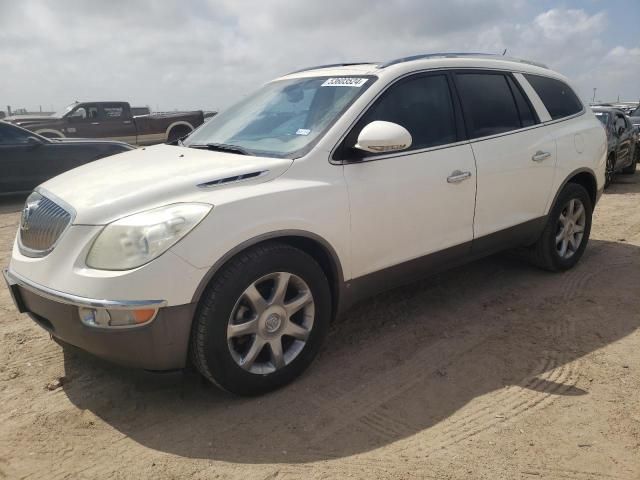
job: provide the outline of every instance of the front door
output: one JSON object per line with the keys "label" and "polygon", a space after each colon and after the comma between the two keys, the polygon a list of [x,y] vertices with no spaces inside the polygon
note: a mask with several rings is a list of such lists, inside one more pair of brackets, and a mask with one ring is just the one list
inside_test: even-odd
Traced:
{"label": "front door", "polygon": [[[470,146],[464,141],[459,108],[451,93],[449,74],[441,72],[436,74],[417,74],[396,82],[385,91],[359,121],[343,142],[339,154],[343,156],[344,172],[350,203],[352,251],[352,277],[375,279],[374,272],[386,269],[385,278],[392,282],[410,281],[428,269],[469,253],[472,236],[476,184],[474,159]],[[394,122],[406,128],[412,136],[412,145],[407,150],[390,154],[371,154],[354,149],[360,129],[374,120]]]}
{"label": "front door", "polygon": [[77,106],[65,117],[68,123],[63,131],[66,137],[77,138],[102,138],[102,132],[103,128],[100,116],[100,108],[98,104],[83,103]]}

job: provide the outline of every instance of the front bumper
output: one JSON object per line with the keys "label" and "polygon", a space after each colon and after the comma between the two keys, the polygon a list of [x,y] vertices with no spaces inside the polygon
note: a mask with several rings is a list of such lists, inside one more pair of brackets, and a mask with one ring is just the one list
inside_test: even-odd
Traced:
{"label": "front bumper", "polygon": [[[95,355],[122,365],[153,370],[167,370],[183,368],[186,366],[190,333],[195,304],[166,307],[166,302],[160,300],[140,301],[121,301],[90,299],[59,292],[34,283],[7,270],[3,270],[4,276],[16,306],[21,313],[27,313],[38,324],[56,338]],[[78,310],[80,306],[115,309],[122,308],[160,308],[154,319],[148,324],[123,328],[108,328],[88,326],[81,321]]]}

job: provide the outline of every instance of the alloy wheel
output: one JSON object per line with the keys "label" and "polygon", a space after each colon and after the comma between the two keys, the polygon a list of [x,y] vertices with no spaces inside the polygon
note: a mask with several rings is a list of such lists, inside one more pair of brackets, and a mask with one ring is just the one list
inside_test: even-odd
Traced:
{"label": "alloy wheel", "polygon": [[313,327],[315,312],[314,302],[312,293],[306,282],[296,275],[285,272],[276,272],[261,277],[246,288],[234,306],[227,326],[227,341],[230,353],[237,365],[252,374],[268,374],[283,368],[294,360],[303,350]]}
{"label": "alloy wheel", "polygon": [[614,175],[614,160],[612,156],[611,156],[607,158],[605,172],[605,185],[609,185],[612,183]]}
{"label": "alloy wheel", "polygon": [[581,200],[574,198],[566,203],[562,210],[558,220],[555,239],[556,251],[561,258],[567,259],[573,256],[579,249],[583,239],[586,221],[586,210]]}

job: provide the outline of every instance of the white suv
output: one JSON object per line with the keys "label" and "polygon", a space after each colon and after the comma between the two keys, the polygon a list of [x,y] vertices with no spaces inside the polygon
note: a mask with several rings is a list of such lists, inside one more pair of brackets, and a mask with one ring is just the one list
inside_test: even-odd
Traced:
{"label": "white suv", "polygon": [[46,182],[27,199],[6,277],[17,306],[64,344],[71,344],[118,363],[154,370],[181,369],[192,362],[205,377],[228,391],[255,395],[285,384],[301,373],[317,354],[332,318],[360,298],[414,280],[431,272],[512,247],[525,246],[537,265],[555,272],[573,267],[582,255],[588,241],[593,209],[605,183],[606,137],[600,123],[579,100],[563,76],[531,62],[486,55],[442,54],[411,57],[388,62],[322,66],[290,74],[271,82],[192,133],[184,142],[139,149],[85,165]]}

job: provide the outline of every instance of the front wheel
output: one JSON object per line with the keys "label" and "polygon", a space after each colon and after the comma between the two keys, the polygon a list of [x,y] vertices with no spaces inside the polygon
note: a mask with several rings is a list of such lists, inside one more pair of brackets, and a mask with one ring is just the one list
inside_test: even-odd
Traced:
{"label": "front wheel", "polygon": [[[638,155],[634,153],[633,159],[631,164],[623,169],[621,173],[628,175],[634,174],[636,171],[636,166],[638,159]],[[636,147],[636,151],[637,151],[639,147],[637,145]]]}
{"label": "front wheel", "polygon": [[225,390],[242,395],[254,395],[264,393],[289,383],[304,371],[316,356],[327,333],[331,312],[331,296],[327,279],[322,269],[312,257],[300,250],[285,244],[274,242],[252,248],[231,260],[215,278],[205,293],[195,317],[191,343],[191,359],[202,375]]}
{"label": "front wheel", "polygon": [[534,264],[547,270],[554,271],[561,271],[570,269],[577,263],[583,254],[589,239],[592,220],[592,204],[591,199],[585,188],[578,184],[570,183],[564,187],[548,217],[546,227],[537,242],[531,248],[531,258]]}

